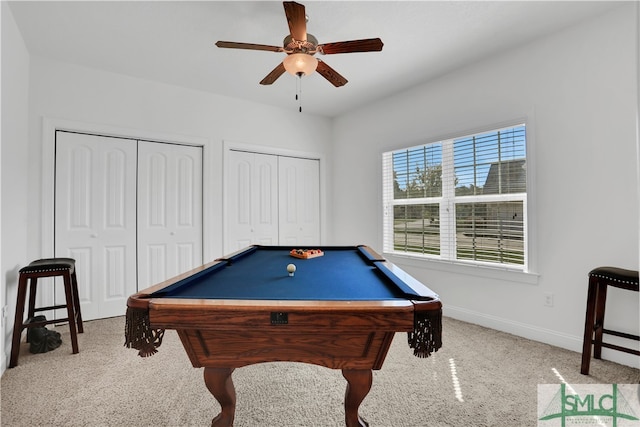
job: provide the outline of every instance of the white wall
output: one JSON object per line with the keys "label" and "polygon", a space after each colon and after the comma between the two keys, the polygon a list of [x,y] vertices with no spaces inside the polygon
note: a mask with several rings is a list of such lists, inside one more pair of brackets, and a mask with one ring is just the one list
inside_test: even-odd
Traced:
{"label": "white wall", "polygon": [[[28,178],[25,172],[28,168],[30,156],[28,140],[28,107],[29,55],[6,1],[1,3],[2,22],[1,45],[2,56],[1,83],[2,98],[1,165],[1,190],[2,194],[1,217],[1,262],[2,286],[0,292],[0,306],[8,308],[7,317],[2,320],[2,334],[0,338],[0,355],[4,355],[5,348],[9,352],[15,302],[15,293],[8,290],[16,288],[19,268],[24,265],[27,255],[27,210]],[[7,367],[7,358],[3,356],[0,360],[1,372]]]}
{"label": "white wall", "polygon": [[[503,274],[476,269],[463,269],[435,262],[418,262],[398,257],[391,258],[440,294],[448,315],[579,351],[583,335],[588,271],[603,264],[638,270],[638,195],[636,139],[638,33],[635,4],[628,3],[608,14],[458,71],[337,119],[334,126],[335,157],[331,207],[333,244],[366,243],[382,249],[381,153],[523,118],[528,121],[528,142],[534,156],[527,166],[534,180],[530,184],[530,206],[534,219],[531,237],[537,249],[532,253],[535,275]],[[639,334],[638,294],[610,291],[606,326]],[[639,357],[605,350],[604,357],[640,367]],[[554,293],[554,307],[544,307],[544,293]]]}

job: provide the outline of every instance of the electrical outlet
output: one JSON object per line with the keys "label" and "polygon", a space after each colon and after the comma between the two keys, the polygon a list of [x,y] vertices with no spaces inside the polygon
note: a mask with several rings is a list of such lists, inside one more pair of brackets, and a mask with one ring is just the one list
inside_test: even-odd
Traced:
{"label": "electrical outlet", "polygon": [[554,294],[552,293],[545,293],[544,296],[544,305],[548,307],[553,307],[554,305]]}

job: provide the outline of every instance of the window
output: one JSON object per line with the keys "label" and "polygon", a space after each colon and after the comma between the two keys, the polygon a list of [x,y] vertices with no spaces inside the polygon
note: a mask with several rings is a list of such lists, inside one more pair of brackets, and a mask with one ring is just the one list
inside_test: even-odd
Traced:
{"label": "window", "polygon": [[527,226],[526,133],[525,124],[437,142],[383,154],[384,251],[388,252],[478,264],[506,266],[526,270],[527,263],[526,236]]}

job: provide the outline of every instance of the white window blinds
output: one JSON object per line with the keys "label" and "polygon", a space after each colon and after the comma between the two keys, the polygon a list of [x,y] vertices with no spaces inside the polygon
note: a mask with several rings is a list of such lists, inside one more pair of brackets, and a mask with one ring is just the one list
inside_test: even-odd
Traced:
{"label": "white window blinds", "polygon": [[524,124],[391,152],[383,153],[384,251],[477,263],[500,264],[526,267],[526,129]]}

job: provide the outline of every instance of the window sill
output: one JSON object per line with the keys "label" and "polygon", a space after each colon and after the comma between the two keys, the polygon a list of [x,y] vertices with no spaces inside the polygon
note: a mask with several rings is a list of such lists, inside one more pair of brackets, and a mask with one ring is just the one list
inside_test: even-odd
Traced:
{"label": "window sill", "polygon": [[521,283],[531,285],[538,285],[539,274],[506,267],[494,267],[454,261],[441,260],[432,258],[412,256],[403,254],[385,252],[384,255],[392,262],[402,267],[404,265],[417,268],[435,270],[451,273],[468,275],[478,277]]}

